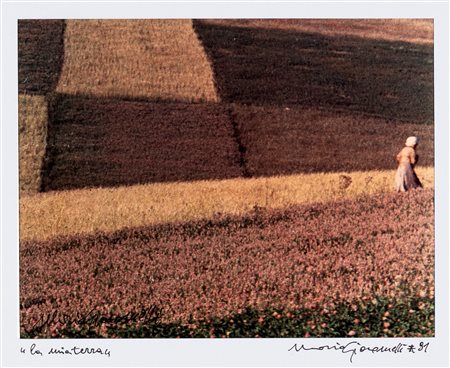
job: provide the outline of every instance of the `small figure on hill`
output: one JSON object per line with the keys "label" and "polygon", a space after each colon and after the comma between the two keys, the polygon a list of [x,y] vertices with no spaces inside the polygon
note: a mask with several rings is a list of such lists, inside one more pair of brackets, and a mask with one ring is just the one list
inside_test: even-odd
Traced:
{"label": "small figure on hill", "polygon": [[418,144],[418,138],[413,136],[407,138],[404,148],[397,154],[396,158],[399,163],[395,178],[395,187],[397,192],[405,192],[411,189],[422,188],[422,185],[414,170],[414,166],[416,165],[418,160],[418,156],[415,150]]}

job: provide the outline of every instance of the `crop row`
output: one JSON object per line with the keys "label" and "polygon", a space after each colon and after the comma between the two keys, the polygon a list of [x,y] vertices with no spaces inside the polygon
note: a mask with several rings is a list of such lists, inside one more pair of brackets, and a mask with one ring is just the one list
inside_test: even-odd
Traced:
{"label": "crop row", "polygon": [[[296,310],[300,308],[319,309],[326,314],[331,313],[339,303],[358,301],[366,304],[378,297],[400,300],[434,297],[434,251],[433,190],[419,190],[399,195],[389,194],[355,200],[269,211],[256,208],[253,214],[244,217],[224,216],[214,219],[175,225],[163,225],[119,231],[109,235],[103,233],[82,237],[63,237],[44,242],[29,241],[20,243],[20,284],[21,326],[23,333],[48,315],[82,317],[93,311],[106,318],[125,315],[138,309],[156,309],[161,311],[160,323],[180,322],[197,319],[228,316],[248,308],[259,310],[270,308]],[[66,325],[56,321],[41,334],[48,336]]]}
{"label": "crop row", "polygon": [[[194,25],[211,60],[221,99],[225,102],[259,105],[271,105],[291,108],[295,106],[320,108],[329,111],[343,111],[363,112],[374,116],[420,123],[430,123],[434,122],[433,53],[433,44],[417,44],[352,36],[338,37],[325,34],[307,32],[290,27],[281,28],[247,27],[247,22],[220,20],[216,21],[196,21]],[[327,29],[327,21],[323,21],[322,29]]]}

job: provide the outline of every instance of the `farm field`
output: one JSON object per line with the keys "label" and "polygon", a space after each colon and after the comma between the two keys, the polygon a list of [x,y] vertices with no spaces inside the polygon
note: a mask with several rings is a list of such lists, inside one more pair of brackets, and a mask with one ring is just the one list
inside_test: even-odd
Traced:
{"label": "farm field", "polygon": [[62,93],[85,95],[149,98],[160,100],[198,101],[217,101],[218,97],[215,90],[211,67],[193,29],[191,20],[169,20],[66,20],[65,43],[65,57],[60,79],[56,91]]}
{"label": "farm field", "polygon": [[421,137],[421,143],[417,150],[420,166],[434,166],[433,125],[396,121],[370,117],[364,114],[341,112],[341,113],[296,107],[287,110],[275,107],[247,106],[233,104],[232,118],[238,126],[241,144],[245,147],[245,168],[248,175],[257,177],[298,173],[355,171],[370,170],[388,170],[395,167],[395,156],[398,150],[404,143],[404,137],[415,135]]}
{"label": "farm field", "polygon": [[[256,208],[282,208],[293,205],[334,202],[341,199],[349,199],[392,192],[394,170],[373,170],[332,173],[320,173],[244,179],[208,180],[174,183],[161,183],[110,188],[97,188],[48,192],[29,196],[22,196],[20,203],[20,240],[44,240],[63,235],[88,234],[97,231],[112,232],[123,228],[143,226],[150,224],[173,223],[213,218],[221,214],[230,214],[241,215],[251,212]],[[434,189],[434,169],[430,167],[419,167],[417,171],[425,188]]]}
{"label": "farm field", "polygon": [[30,95],[19,95],[19,170],[20,194],[40,192],[41,188],[42,171],[46,145],[48,124],[48,116],[46,99],[42,96]]}
{"label": "farm field", "polygon": [[419,123],[433,123],[433,44],[416,44],[359,37],[333,37],[320,33],[311,33],[293,29],[272,29],[237,26],[239,21],[222,21],[196,21],[194,25],[211,61],[222,101],[243,104],[286,107],[313,107],[338,113],[342,111],[357,112],[388,119]]}
{"label": "farm field", "polygon": [[[49,119],[49,136],[45,167],[42,173],[42,191],[76,189],[89,187],[130,185],[147,183],[285,175],[310,173],[391,169],[395,167],[395,153],[403,145],[404,137],[413,134],[421,137],[421,144],[418,152],[420,165],[432,166],[434,161],[433,142],[433,126],[429,124],[394,122],[362,115],[325,112],[319,110],[294,108],[287,110],[276,107],[212,104],[162,103],[76,97],[68,95],[60,95],[52,100]],[[369,156],[360,153],[367,151],[374,152]]]}
{"label": "farm field", "polygon": [[65,22],[62,20],[18,20],[18,57],[19,61],[18,70],[18,82],[20,94],[30,94],[45,95],[53,91],[57,85],[64,58],[64,38]]}
{"label": "farm field", "polygon": [[433,44],[433,20],[429,19],[325,19],[269,19],[217,19],[201,20],[204,23],[215,25],[221,25],[229,27],[238,27],[286,30],[326,35],[336,37],[343,37],[349,36],[390,41],[407,42],[417,44]]}
{"label": "farm field", "polygon": [[[433,22],[429,20],[209,19],[73,20],[20,20],[18,26],[19,83],[20,265],[20,321],[22,338],[89,337],[405,337],[434,336],[434,85]],[[394,194],[395,158],[409,136],[419,137],[417,174],[424,189]]]}
{"label": "farm field", "polygon": [[162,103],[130,101],[111,99],[92,99],[63,95],[59,95],[52,103],[51,107],[49,129],[50,138],[48,143],[46,169],[43,174],[43,190],[47,191],[90,187],[141,184],[148,182],[184,181],[214,178],[220,179],[237,177],[242,175],[239,159],[238,145],[233,137],[233,130],[228,121],[228,114],[223,106],[216,104]]}
{"label": "farm field", "polygon": [[[36,172],[41,178],[43,191],[74,189],[89,187],[130,185],[143,183],[284,175],[313,172],[390,169],[395,167],[394,156],[403,143],[404,136],[414,134],[421,137],[419,165],[433,166],[433,65],[432,45],[428,43],[413,44],[382,39],[378,41],[361,37],[370,31],[385,32],[391,26],[397,33],[411,36],[411,24],[388,22],[381,27],[375,22],[354,23],[353,32],[359,29],[360,38],[300,33],[313,21],[268,21],[265,28],[261,28],[261,21],[220,20],[189,22],[148,22],[131,24],[121,21],[64,22],[57,28],[23,21],[19,46],[19,64],[27,67],[27,79],[39,77],[41,66],[37,46],[52,35],[57,38],[64,29],[65,51],[63,72],[70,70],[82,56],[75,51],[69,56],[68,24],[79,32],[90,30],[113,32],[110,38],[140,35],[138,44],[129,43],[127,55],[133,55],[140,50],[143,42],[154,51],[152,60],[141,59],[142,64],[171,76],[174,84],[186,85],[173,63],[179,50],[179,39],[161,49],[163,40],[178,29],[182,29],[180,39],[195,41],[191,32],[197,31],[211,62],[220,103],[181,103],[174,91],[158,92],[160,97],[148,96],[149,100],[118,94],[113,98],[107,98],[109,87],[100,85],[97,92],[83,92],[53,93],[63,91],[57,86],[49,99],[49,133],[47,145],[38,149],[46,151],[42,171]],[[103,59],[104,55],[113,55],[106,44],[103,49],[84,56],[95,64],[115,73],[115,59]],[[143,37],[141,30],[145,23],[152,29],[152,37]],[[37,24],[46,36],[26,37],[27,32],[34,35]],[[419,20],[417,29],[429,30],[429,22]],[[358,153],[368,150],[377,154],[374,160]],[[284,51],[293,40],[297,48],[288,54]],[[346,25],[331,23],[338,34]],[[90,77],[77,73],[91,87]],[[160,99],[166,92],[172,94],[164,102]],[[59,86],[69,77],[60,75]],[[52,68],[58,73],[60,64]],[[33,52],[36,65],[31,64]],[[124,129],[131,134],[120,135]],[[217,34],[214,27],[222,27]]]}
{"label": "farm field", "polygon": [[[275,310],[273,320],[296,325],[298,330],[289,332],[292,337],[301,334],[341,336],[433,336],[434,258],[433,191],[428,189],[404,194],[382,194],[362,199],[268,211],[256,209],[254,213],[245,217],[225,216],[212,220],[123,230],[111,234],[99,233],[81,237],[62,237],[44,242],[21,242],[20,292],[22,336],[58,337],[71,336],[111,337],[125,335],[176,337],[178,328],[196,334],[196,326],[208,326],[206,337],[216,336],[212,322],[228,326],[222,333],[227,337],[243,328],[242,334],[284,336],[283,328],[273,331],[263,324],[267,310]],[[143,310],[158,311],[157,315],[145,315],[152,321],[141,325],[138,316],[121,324],[113,322],[132,312],[139,313]],[[233,326],[233,318],[241,313],[248,314],[260,329],[253,327],[245,332],[245,325]],[[79,325],[75,322],[93,312],[104,317],[103,323]],[[49,315],[56,320],[33,327],[40,320],[44,322]],[[375,313],[366,312],[378,302],[381,308]],[[298,310],[315,319],[304,320]],[[333,315],[339,329],[333,330]]]}

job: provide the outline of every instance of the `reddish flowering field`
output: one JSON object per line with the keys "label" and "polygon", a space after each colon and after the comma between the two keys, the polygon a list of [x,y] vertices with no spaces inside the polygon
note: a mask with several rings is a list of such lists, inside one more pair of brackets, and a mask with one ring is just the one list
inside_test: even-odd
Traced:
{"label": "reddish flowering field", "polygon": [[[194,330],[206,320],[225,319],[234,325],[240,320],[238,336],[245,335],[247,317],[239,319],[232,316],[251,314],[257,323],[271,317],[275,321],[283,320],[279,311],[290,311],[282,317],[311,329],[315,322],[305,317],[312,310],[329,319],[321,323],[323,328],[342,316],[363,307],[366,324],[360,323],[360,317],[352,319],[352,323],[363,326],[368,332],[370,319],[380,320],[382,332],[374,331],[375,335],[388,334],[392,328],[404,337],[416,334],[402,326],[415,314],[426,308],[429,319],[434,295],[434,255],[433,190],[419,190],[400,195],[391,194],[313,206],[297,206],[282,210],[266,210],[256,207],[253,214],[245,217],[223,216],[207,221],[163,225],[81,237],[59,238],[44,242],[20,242],[20,295],[21,331],[23,336],[53,337],[62,336],[121,336],[113,332],[125,325],[135,329],[173,324]],[[392,300],[403,308],[405,313],[388,322],[389,311],[375,314],[367,306],[376,304],[385,299],[388,308]],[[103,317],[103,321],[84,326],[74,322],[93,314]],[[353,336],[355,331],[346,325],[328,335]],[[159,311],[151,321],[138,312],[143,310]],[[432,323],[428,319],[421,333],[432,336]],[[274,328],[268,336],[284,336],[285,330]],[[147,330],[146,337],[161,336],[156,330]],[[301,327],[292,327],[291,332],[303,336]],[[77,335],[77,331],[86,330],[90,333]],[[167,337],[176,337],[178,333],[170,332]],[[274,312],[267,318],[267,310]],[[45,327],[36,330],[37,324]]]}

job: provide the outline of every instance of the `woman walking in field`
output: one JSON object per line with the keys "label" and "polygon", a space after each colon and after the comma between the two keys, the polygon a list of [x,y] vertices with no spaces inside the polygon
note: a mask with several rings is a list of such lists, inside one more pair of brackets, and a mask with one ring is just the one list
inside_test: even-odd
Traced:
{"label": "woman walking in field", "polygon": [[418,156],[416,154],[415,149],[418,143],[418,138],[413,136],[407,138],[404,148],[400,151],[396,157],[399,164],[396,174],[395,179],[395,186],[397,192],[405,192],[411,189],[422,188],[422,185],[415,172],[414,167],[418,160]]}

